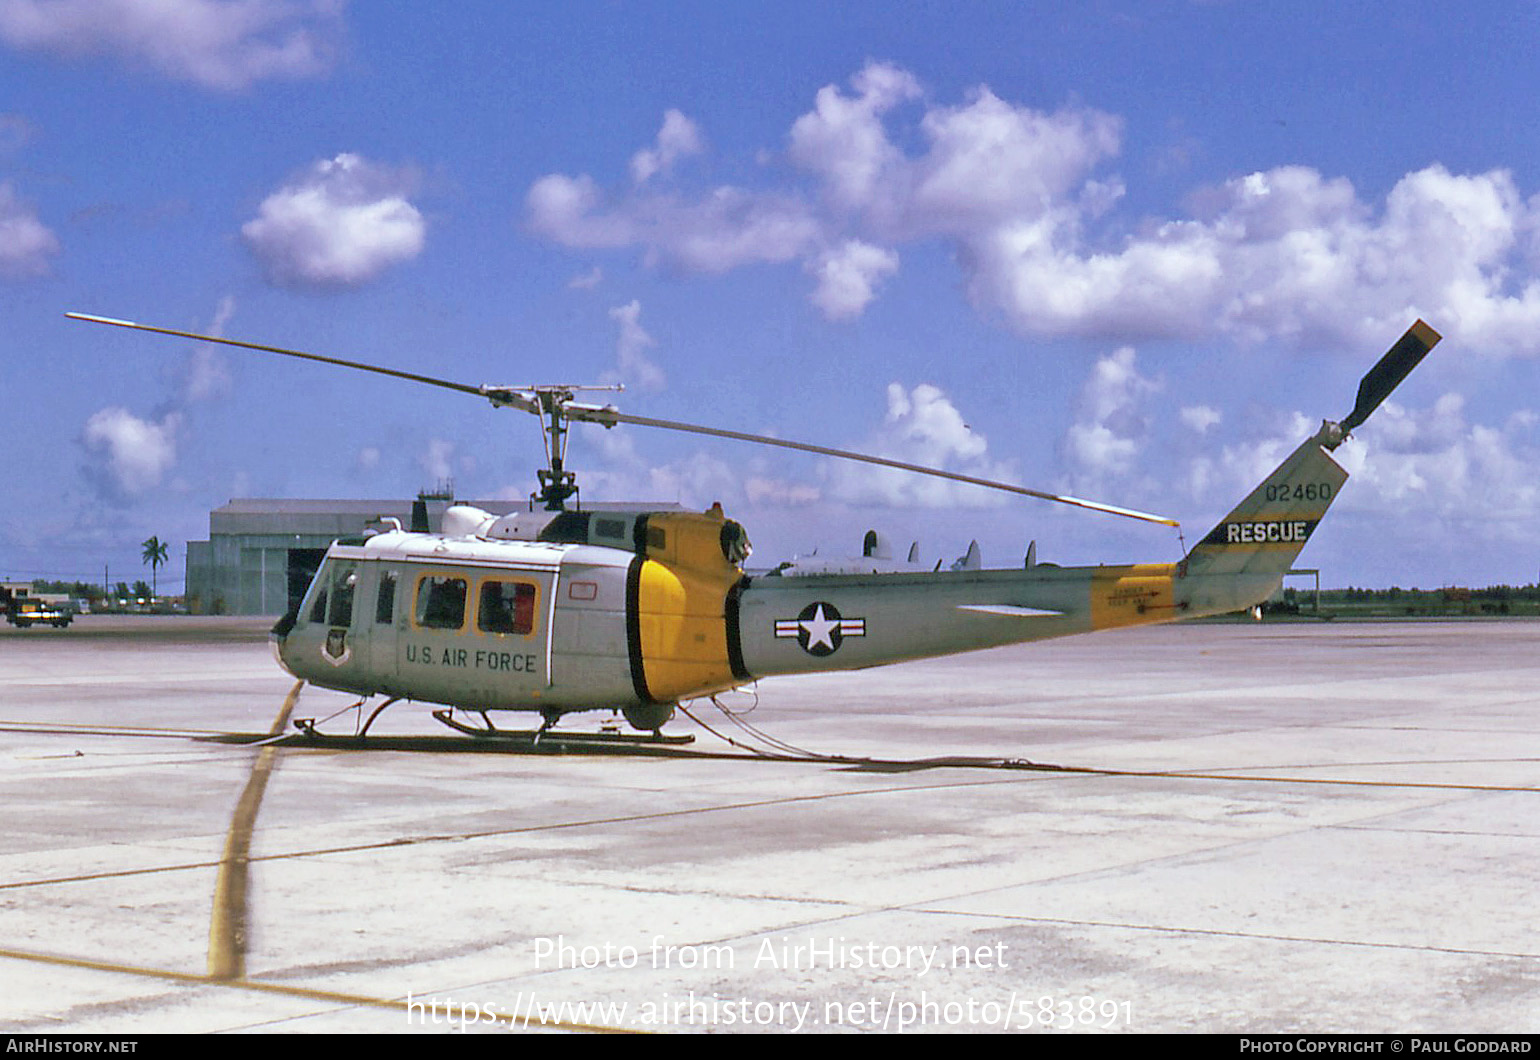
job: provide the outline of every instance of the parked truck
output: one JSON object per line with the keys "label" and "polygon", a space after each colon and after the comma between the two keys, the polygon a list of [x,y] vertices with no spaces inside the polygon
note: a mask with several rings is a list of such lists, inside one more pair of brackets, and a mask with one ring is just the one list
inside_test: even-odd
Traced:
{"label": "parked truck", "polygon": [[7,621],[19,628],[27,628],[35,624],[47,624],[59,628],[67,628],[74,617],[72,611],[35,598],[21,598],[12,600],[6,610]]}

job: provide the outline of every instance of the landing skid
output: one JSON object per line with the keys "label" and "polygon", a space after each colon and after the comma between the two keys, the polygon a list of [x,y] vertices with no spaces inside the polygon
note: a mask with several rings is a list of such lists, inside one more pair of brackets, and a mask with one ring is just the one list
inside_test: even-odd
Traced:
{"label": "landing skid", "polygon": [[[320,732],[317,728],[318,720],[311,718],[295,718],[292,723],[308,738],[313,740],[336,739],[344,738]],[[350,739],[359,739],[365,737],[369,729],[384,710],[399,701],[402,697],[392,697],[380,704],[369,716],[362,726]],[[321,721],[327,721],[348,710],[361,710],[368,696],[344,710],[336,713]]]}
{"label": "landing skid", "polygon": [[492,739],[532,745],[561,744],[571,746],[594,745],[681,745],[693,743],[695,738],[693,734],[666,735],[659,731],[644,735],[609,732],[592,733],[557,731],[548,725],[536,730],[505,730],[493,726],[486,714],[481,713],[486,727],[468,725],[454,718],[451,710],[433,710],[433,717],[443,724],[464,734],[480,739]]}

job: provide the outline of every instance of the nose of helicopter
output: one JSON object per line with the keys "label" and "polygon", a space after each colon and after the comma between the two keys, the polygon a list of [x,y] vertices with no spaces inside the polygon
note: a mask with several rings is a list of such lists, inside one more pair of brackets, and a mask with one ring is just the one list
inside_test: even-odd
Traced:
{"label": "nose of helicopter", "polygon": [[291,610],[282,617],[271,629],[269,635],[269,644],[275,659],[280,666],[286,671],[293,674],[292,668],[288,665],[284,652],[288,636],[296,624],[297,616],[297,611]]}

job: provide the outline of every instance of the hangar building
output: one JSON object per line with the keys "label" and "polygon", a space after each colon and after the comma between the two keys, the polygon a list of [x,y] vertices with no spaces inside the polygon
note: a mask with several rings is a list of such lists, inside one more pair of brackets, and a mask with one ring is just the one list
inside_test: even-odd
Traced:
{"label": "hangar building", "polygon": [[[410,500],[364,500],[236,499],[210,513],[210,540],[187,542],[185,599],[191,612],[206,614],[281,615],[288,609],[291,597],[301,596],[328,547],[339,537],[361,534],[391,516],[410,528],[414,503]],[[419,498],[426,504],[429,528],[436,531],[450,499],[442,494],[426,494]],[[497,515],[527,506],[525,501],[468,501]]]}

